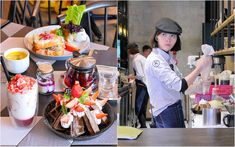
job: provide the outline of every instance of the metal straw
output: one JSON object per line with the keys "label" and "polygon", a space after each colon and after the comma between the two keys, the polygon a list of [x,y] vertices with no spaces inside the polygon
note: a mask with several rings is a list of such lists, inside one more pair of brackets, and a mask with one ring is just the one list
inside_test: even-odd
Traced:
{"label": "metal straw", "polygon": [[4,61],[2,55],[1,57],[1,63],[4,70],[4,72],[8,82],[12,79],[11,78],[7,69]]}

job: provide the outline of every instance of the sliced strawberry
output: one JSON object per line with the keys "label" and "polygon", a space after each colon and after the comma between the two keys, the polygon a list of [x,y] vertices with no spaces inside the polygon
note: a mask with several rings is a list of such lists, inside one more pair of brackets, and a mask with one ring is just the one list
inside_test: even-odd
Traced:
{"label": "sliced strawberry", "polygon": [[79,112],[83,112],[84,110],[84,108],[79,105],[76,105],[74,109],[75,111]]}
{"label": "sliced strawberry", "polygon": [[96,118],[99,119],[100,119],[108,115],[109,114],[103,113],[98,113],[100,114],[96,114]]}
{"label": "sliced strawberry", "polygon": [[72,44],[67,42],[65,42],[65,48],[66,50],[71,52],[76,51],[78,51],[80,49],[78,48]]}
{"label": "sliced strawberry", "polygon": [[83,92],[82,88],[77,80],[76,82],[75,80],[75,83],[72,87],[72,93],[71,94],[73,97],[80,98]]}
{"label": "sliced strawberry", "polygon": [[78,100],[76,99],[74,99],[72,100],[65,105],[67,109],[68,108],[71,108],[75,106],[77,103],[78,105]]}
{"label": "sliced strawberry", "polygon": [[83,95],[87,94],[87,92],[89,96],[92,91],[92,87],[88,87],[90,88],[85,89],[82,94]]}
{"label": "sliced strawberry", "polygon": [[89,106],[91,106],[95,104],[95,102],[87,100],[88,101],[86,101],[82,104]]}
{"label": "sliced strawberry", "polygon": [[95,101],[97,98],[99,94],[99,91],[97,91],[91,96],[91,100],[92,99]]}
{"label": "sliced strawberry", "polygon": [[53,94],[54,99],[55,99],[57,107],[60,103],[60,96],[55,94]]}

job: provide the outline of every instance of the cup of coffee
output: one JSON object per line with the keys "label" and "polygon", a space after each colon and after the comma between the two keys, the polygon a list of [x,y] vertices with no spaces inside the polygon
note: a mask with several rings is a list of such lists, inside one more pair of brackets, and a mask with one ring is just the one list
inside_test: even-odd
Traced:
{"label": "cup of coffee", "polygon": [[225,126],[230,127],[234,127],[234,115],[233,114],[229,114],[223,117],[223,122]]}
{"label": "cup of coffee", "polygon": [[6,67],[9,72],[16,74],[25,72],[27,70],[29,66],[29,53],[27,49],[21,48],[12,48],[10,49],[9,49],[5,51],[3,56],[5,64],[6,64]]}

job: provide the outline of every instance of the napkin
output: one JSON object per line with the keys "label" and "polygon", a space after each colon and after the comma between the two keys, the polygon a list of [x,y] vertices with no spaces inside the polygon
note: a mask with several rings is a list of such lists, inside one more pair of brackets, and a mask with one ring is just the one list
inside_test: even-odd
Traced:
{"label": "napkin", "polygon": [[[201,72],[201,76],[203,81],[208,81],[209,77],[210,77],[210,73],[212,64],[212,62],[210,62],[205,65],[204,66],[204,67]],[[214,51],[215,52],[213,47],[207,44],[203,44],[201,47],[203,54],[202,58],[204,56],[210,56],[214,55]],[[203,92],[204,94],[207,90],[208,92],[208,86],[205,87],[207,87],[205,91],[204,89]]]}
{"label": "napkin", "polygon": [[[15,47],[22,48],[26,48],[24,44],[24,38],[22,37],[10,37],[7,39],[3,42],[2,42],[0,46],[1,46],[1,49],[0,53],[2,54],[7,50],[11,48],[17,48]],[[50,62],[52,64],[56,61],[52,60],[47,60],[36,57],[31,53],[30,52],[30,57],[35,63],[38,62]]]}
{"label": "napkin", "polygon": [[127,126],[118,126],[117,129],[118,139],[137,139],[137,137],[144,131],[136,128],[135,128]]}
{"label": "napkin", "polygon": [[19,144],[20,142],[31,130],[38,122],[42,117],[36,117],[36,121],[33,125],[33,126],[28,128],[18,127],[14,126],[10,119],[10,117],[0,117],[0,121],[1,127],[0,131],[1,135],[0,146],[5,145],[10,145],[15,146]]}
{"label": "napkin", "polygon": [[208,55],[213,55],[215,51],[214,51],[213,47],[207,44],[203,44],[202,46],[201,44],[201,49],[203,53],[203,54],[207,56]]}

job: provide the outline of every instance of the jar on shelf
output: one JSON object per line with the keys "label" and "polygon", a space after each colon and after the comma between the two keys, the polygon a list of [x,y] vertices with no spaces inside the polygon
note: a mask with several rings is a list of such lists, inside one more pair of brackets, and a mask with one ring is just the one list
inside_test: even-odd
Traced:
{"label": "jar on shelf", "polygon": [[55,85],[54,76],[53,72],[54,72],[52,65],[49,63],[39,63],[38,66],[36,77],[37,77],[38,85],[38,90],[40,94],[48,95],[49,94],[53,93],[55,89]]}

